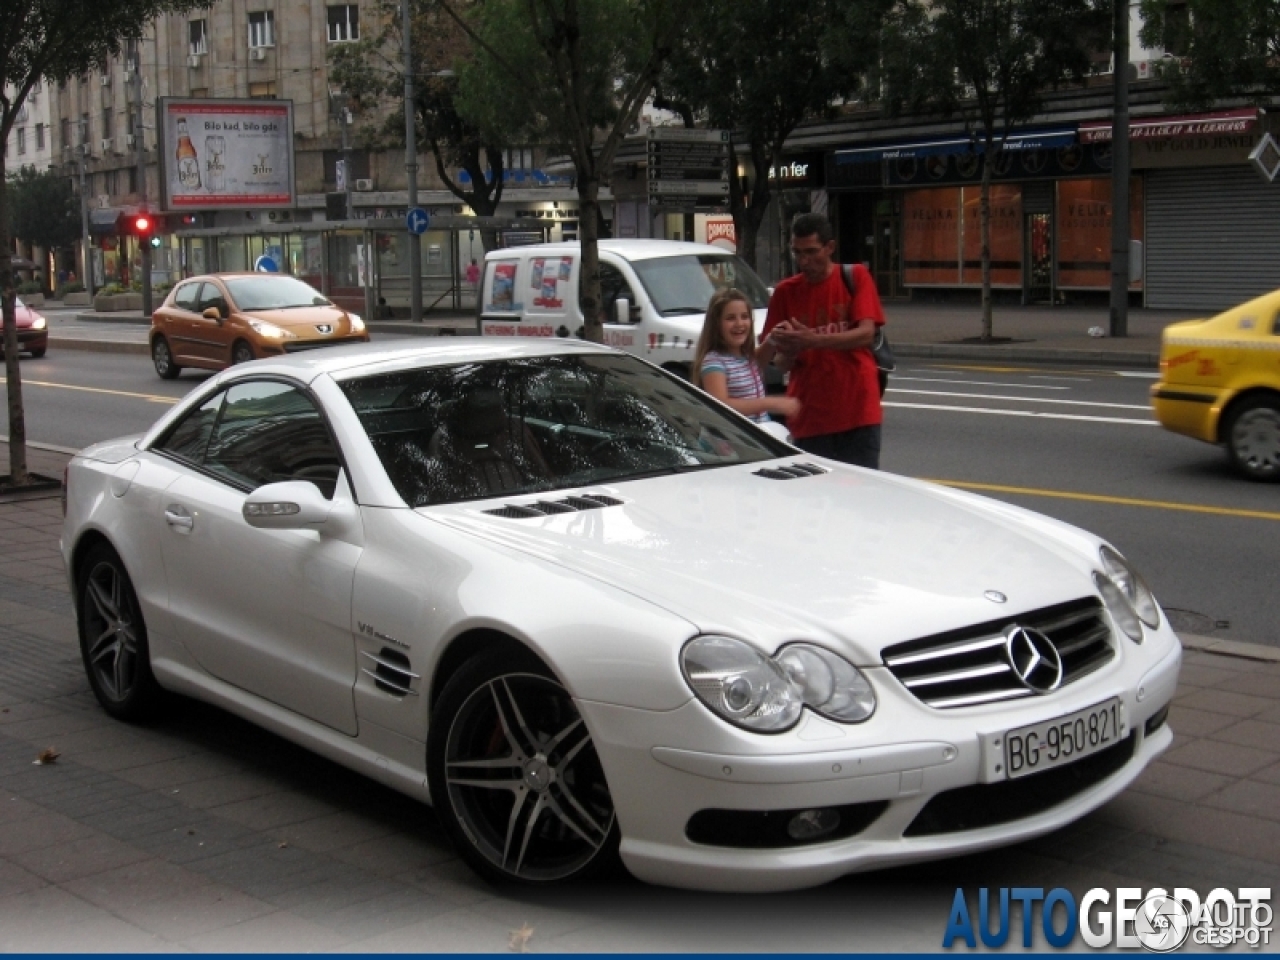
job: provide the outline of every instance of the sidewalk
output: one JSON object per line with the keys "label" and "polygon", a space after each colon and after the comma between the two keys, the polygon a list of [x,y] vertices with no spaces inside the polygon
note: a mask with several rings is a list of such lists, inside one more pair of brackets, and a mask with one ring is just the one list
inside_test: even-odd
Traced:
{"label": "sidewalk", "polygon": [[[890,301],[885,304],[889,334],[898,357],[906,359],[917,358],[973,361],[1083,364],[1155,369],[1158,365],[1161,332],[1168,324],[1202,315],[1183,311],[1130,309],[1128,320],[1129,336],[1123,338],[1091,337],[1089,328],[1110,328],[1107,308],[998,305],[994,311],[992,343],[974,342],[981,331],[981,314],[978,304],[920,303],[908,301]],[[148,322],[136,312],[100,314],[75,310],[48,309],[51,341],[54,348],[146,353]],[[431,312],[421,325],[403,321],[373,321],[368,326],[373,334],[408,336],[470,335],[475,332],[475,316],[470,312]]]}

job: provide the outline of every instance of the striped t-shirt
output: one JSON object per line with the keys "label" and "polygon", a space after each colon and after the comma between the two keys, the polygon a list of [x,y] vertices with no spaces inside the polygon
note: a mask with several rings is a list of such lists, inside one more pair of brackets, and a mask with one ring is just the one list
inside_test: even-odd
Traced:
{"label": "striped t-shirt", "polygon": [[[765,397],[764,386],[759,369],[752,360],[739,356],[716,351],[709,351],[703,359],[700,370],[701,377],[705,377],[708,373],[720,373],[726,377],[728,396],[733,399],[756,399]],[[762,412],[748,417],[757,422],[764,422],[770,419],[767,413]]]}

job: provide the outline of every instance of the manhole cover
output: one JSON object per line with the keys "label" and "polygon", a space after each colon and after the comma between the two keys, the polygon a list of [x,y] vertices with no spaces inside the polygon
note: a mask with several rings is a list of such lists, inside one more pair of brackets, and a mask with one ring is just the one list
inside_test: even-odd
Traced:
{"label": "manhole cover", "polygon": [[1176,633],[1185,633],[1201,635],[1211,634],[1215,629],[1215,623],[1213,619],[1197,612],[1173,608],[1164,608],[1170,624]]}

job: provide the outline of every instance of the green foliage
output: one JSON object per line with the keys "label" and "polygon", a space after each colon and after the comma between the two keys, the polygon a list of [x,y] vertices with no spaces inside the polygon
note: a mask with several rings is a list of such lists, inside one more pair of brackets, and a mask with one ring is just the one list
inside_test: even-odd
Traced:
{"label": "green foliage", "polygon": [[1181,108],[1207,107],[1220,98],[1241,96],[1263,104],[1280,93],[1280,5],[1273,0],[1193,0],[1174,6],[1163,0],[1142,0],[1141,9],[1143,19],[1142,40],[1148,47],[1163,48],[1176,55],[1160,64],[1160,76],[1170,84],[1169,104]]}
{"label": "green foliage", "polygon": [[80,293],[85,292],[85,285],[79,281],[73,281],[64,284],[59,288],[58,293],[59,298],[71,293]]}
{"label": "green foliage", "polygon": [[27,295],[40,294],[44,292],[44,286],[42,282],[34,281],[26,281],[18,285],[16,289],[19,295]]}
{"label": "green foliage", "polygon": [[113,281],[106,284],[98,290],[98,295],[105,296],[112,296],[127,292],[125,287],[121,283]]}
{"label": "green foliage", "polygon": [[11,234],[27,243],[49,250],[74,244],[80,233],[79,205],[68,178],[51,171],[38,172],[34,167],[24,166],[8,178]]}
{"label": "green foliage", "polygon": [[781,162],[783,143],[804,119],[826,115],[834,98],[856,94],[867,69],[875,62],[878,20],[889,0],[811,0],[800,5],[789,0],[703,0],[687,9],[690,22],[686,43],[675,49],[663,68],[659,86],[664,100],[713,128],[731,129],[737,142],[749,148],[748,175],[745,183],[731,170],[731,204],[743,256],[754,263],[754,239],[772,193],[767,171]]}

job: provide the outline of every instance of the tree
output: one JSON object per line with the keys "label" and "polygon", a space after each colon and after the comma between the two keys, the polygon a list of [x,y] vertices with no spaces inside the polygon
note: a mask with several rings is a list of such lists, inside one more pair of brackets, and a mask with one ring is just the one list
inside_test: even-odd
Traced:
{"label": "tree", "polygon": [[11,249],[9,204],[5,154],[7,141],[33,85],[39,80],[64,81],[120,53],[125,40],[140,37],[148,24],[158,15],[208,6],[211,0],[5,0],[0,7],[0,295],[3,305],[4,346],[9,423],[10,483],[17,486],[28,482],[24,418],[16,330],[14,273],[9,255]]}
{"label": "tree", "polygon": [[41,172],[30,166],[25,166],[9,176],[11,234],[29,244],[50,250],[72,245],[80,236],[81,229],[78,200],[72,189],[70,180],[51,170]]}
{"label": "tree", "polygon": [[748,162],[741,176],[735,163],[729,170],[729,198],[740,255],[754,267],[756,260],[756,240],[772,194],[770,171],[780,168],[785,141],[804,119],[825,114],[836,97],[854,92],[867,68],[874,63],[877,20],[887,0],[812,0],[801,5],[787,0],[705,0],[688,10],[692,23],[686,43],[677,48],[663,70],[660,87],[667,107],[685,111],[687,124],[695,115],[712,128],[729,129],[735,141],[746,144]]}
{"label": "tree", "polygon": [[1179,55],[1161,62],[1160,76],[1170,84],[1170,101],[1175,107],[1190,108],[1206,107],[1219,98],[1242,96],[1262,103],[1280,94],[1280,5],[1273,0],[1190,0],[1175,7],[1164,0],[1142,0],[1142,42],[1150,48],[1163,48]]}
{"label": "tree", "polygon": [[459,73],[459,111],[485,131],[508,129],[515,121],[528,140],[564,151],[573,163],[579,203],[581,250],[581,303],[587,340],[604,340],[597,240],[600,228],[599,189],[606,182],[621,140],[634,125],[665,58],[669,56],[686,21],[687,10],[672,0],[490,0],[460,8],[455,0],[438,0],[474,42],[473,57]]}
{"label": "tree", "polygon": [[[415,64],[414,109],[420,146],[425,145],[433,154],[438,175],[449,191],[482,217],[495,215],[503,193],[503,151],[510,141],[501,128],[484,133],[459,113],[456,102],[456,67],[471,45],[462,28],[430,0],[414,0],[412,15],[412,44]],[[398,109],[380,114],[380,123],[367,133],[371,139],[402,144],[405,134],[403,116],[404,87],[401,22],[395,0],[381,0],[379,8],[384,26],[379,35],[353,43],[336,45],[330,54],[331,78],[360,105],[377,106],[394,103]],[[496,245],[496,234],[490,230],[480,231],[486,251]],[[463,181],[451,171],[465,171],[469,181]]]}
{"label": "tree", "polygon": [[897,0],[886,19],[882,37],[884,96],[891,113],[905,109],[962,115],[980,150],[982,175],[979,211],[981,242],[982,304],[982,340],[992,340],[990,221],[990,195],[993,170],[1011,132],[1035,117],[1045,92],[1067,81],[1081,82],[1088,69],[1091,51],[1108,48],[1110,2],[1093,0]]}

